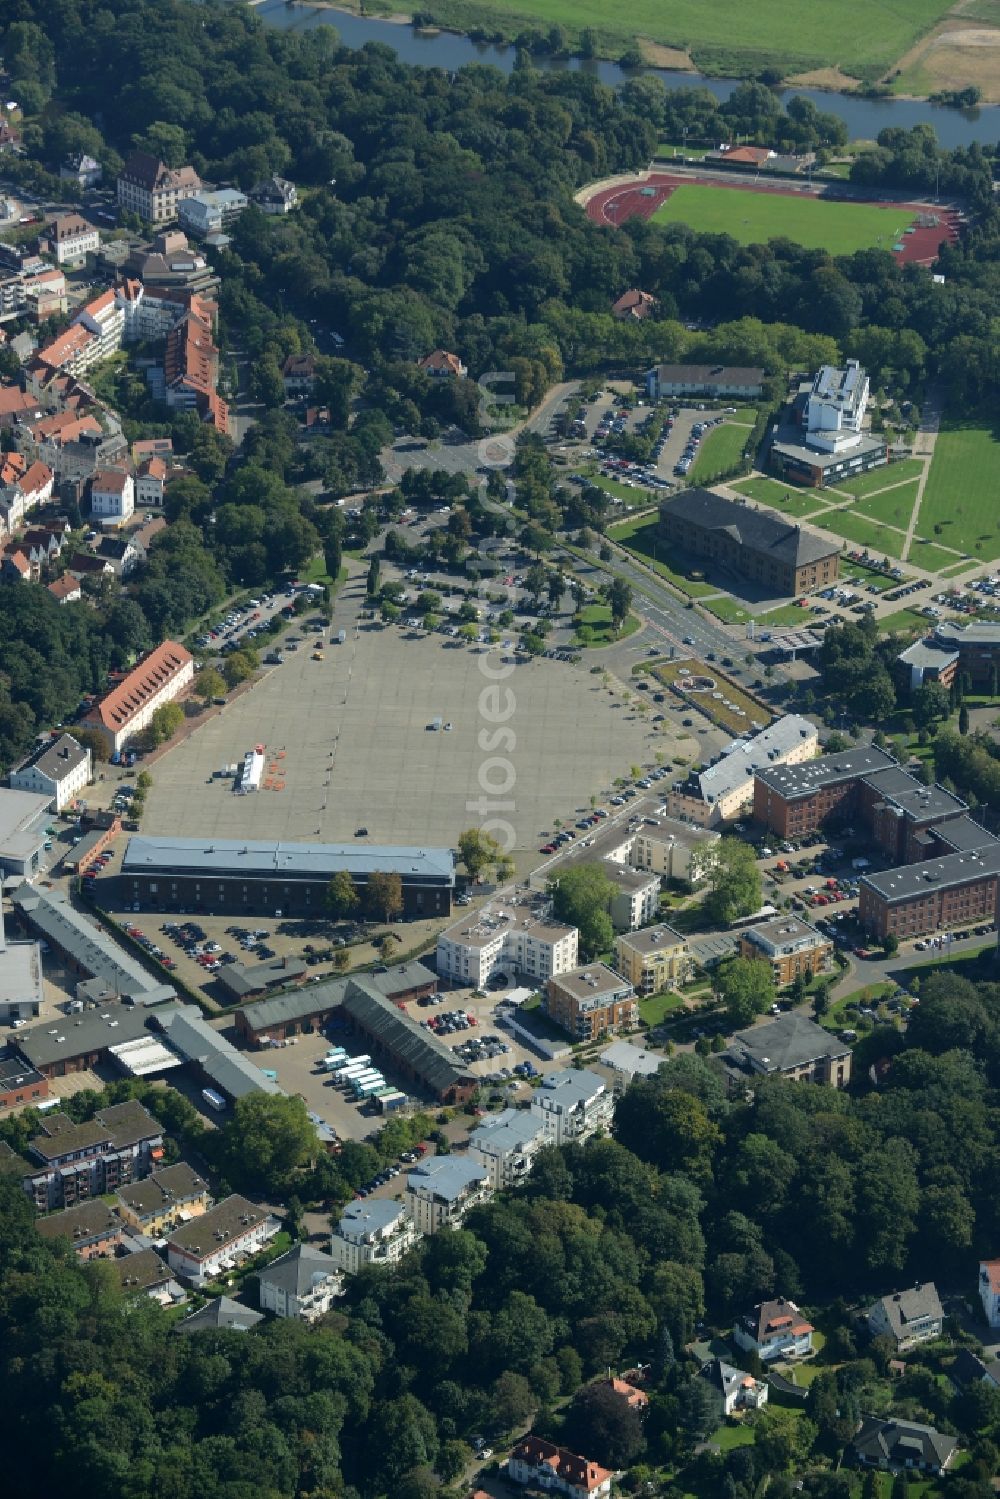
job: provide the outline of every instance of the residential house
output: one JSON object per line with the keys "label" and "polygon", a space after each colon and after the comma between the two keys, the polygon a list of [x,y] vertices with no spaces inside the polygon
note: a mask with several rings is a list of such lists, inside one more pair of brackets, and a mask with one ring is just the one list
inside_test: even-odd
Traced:
{"label": "residential house", "polygon": [[744,1371],[717,1358],[703,1365],[700,1371],[701,1377],[707,1380],[721,1398],[723,1416],[728,1417],[737,1412],[760,1409],[768,1402],[768,1385]]}
{"label": "residential house", "polygon": [[895,1473],[912,1471],[936,1475],[945,1471],[954,1459],[958,1445],[956,1439],[929,1426],[913,1422],[867,1417],[847,1448],[847,1456],[863,1467],[871,1467]]}
{"label": "residential house", "polygon": [[280,1223],[262,1208],[235,1193],[199,1216],[171,1231],[167,1237],[167,1262],[171,1269],[200,1287],[232,1268],[243,1259],[260,1251],[279,1231]]}
{"label": "residential house", "polygon": [[813,1350],[812,1342],[814,1330],[793,1302],[783,1297],[757,1304],[752,1310],[738,1318],[733,1329],[733,1337],[738,1347],[757,1354],[766,1363],[776,1360],[791,1360],[809,1355]]}
{"label": "residential house", "polygon": [[316,366],[315,356],[309,354],[292,354],[287,357],[282,368],[282,376],[286,399],[292,400],[312,395],[315,386]]}
{"label": "residential house", "polygon": [[985,1383],[995,1389],[1000,1389],[1000,1361],[992,1359],[988,1362],[976,1355],[966,1348],[961,1348],[948,1369],[948,1376],[956,1390],[961,1392],[979,1383]]}
{"label": "residential house", "polygon": [[131,473],[122,469],[104,469],[95,473],[91,482],[91,515],[100,525],[119,525],[130,518],[135,509],[135,485]]}
{"label": "residential house", "polygon": [[297,189],[293,183],[275,174],[257,183],[250,191],[250,199],[263,213],[270,215],[284,215],[289,213],[297,206],[298,200]]}
{"label": "residential house", "polygon": [[82,721],[85,726],[96,728],[105,736],[111,754],[120,751],[124,744],[147,728],[157,707],[177,698],[194,678],[193,656],[182,646],[168,639],[151,652],[86,714]]}
{"label": "residential house", "polygon": [[868,1307],[867,1320],[871,1336],[885,1336],[892,1339],[897,1353],[903,1353],[920,1343],[941,1335],[944,1315],[934,1282],[927,1282],[881,1298]]}
{"label": "residential house", "polygon": [[143,561],[143,555],[127,536],[104,536],[95,548],[97,556],[109,562],[115,577],[126,578]]}
{"label": "residential house", "polygon": [[418,1240],[418,1232],[404,1205],[387,1199],[369,1198],[355,1201],[347,1205],[331,1238],[331,1256],[335,1267],[343,1272],[353,1274],[366,1264],[395,1265]]}
{"label": "residential house", "polygon": [[105,575],[109,576],[113,575],[113,569],[110,562],[91,553],[77,552],[70,555],[68,559],[68,568],[79,578],[87,576],[97,577]]}
{"label": "residential house", "polygon": [[616,1092],[623,1092],[636,1077],[654,1077],[666,1060],[662,1053],[643,1050],[641,1046],[626,1040],[619,1040],[614,1042],[599,1054],[599,1062],[614,1074]]}
{"label": "residential house", "polygon": [[464,378],[468,373],[467,368],[461,360],[458,355],[442,349],[437,349],[417,361],[419,368],[429,375],[438,378]]}
{"label": "residential house", "polygon": [[229,226],[248,206],[249,200],[243,193],[231,188],[208,191],[200,191],[182,200],[178,208],[178,216],[183,227],[200,238],[219,233]]}
{"label": "residential house", "polygon": [[979,1262],[979,1292],[988,1325],[992,1328],[1000,1328],[1000,1260],[995,1259]]}
{"label": "residential house", "polygon": [[530,1109],[542,1121],[545,1131],[545,1143],[558,1146],[571,1142],[582,1143],[596,1133],[609,1131],[614,1112],[614,1095],[604,1080],[591,1070],[569,1069],[545,1076],[540,1086],[533,1092]]}
{"label": "residential house", "polygon": [[487,1114],[471,1133],[469,1139],[469,1157],[487,1170],[490,1186],[494,1191],[508,1189],[522,1182],[531,1171],[537,1152],[545,1142],[544,1130],[540,1121],[527,1110],[507,1108],[496,1114]]}
{"label": "residential house", "polygon": [[[67,308],[67,287],[63,271],[51,266],[43,270],[22,276],[23,304],[26,317],[38,323],[49,317],[66,314]],[[34,342],[22,357],[29,357],[34,350]]]}
{"label": "residential house", "polygon": [[40,238],[39,245],[42,251],[53,256],[58,265],[78,265],[84,262],[88,253],[96,253],[100,244],[99,230],[77,213],[67,213],[55,218]]}
{"label": "residential house", "polygon": [[36,1229],[40,1236],[50,1241],[68,1238],[78,1258],[87,1260],[98,1257],[113,1257],[122,1241],[122,1223],[111,1207],[98,1197],[37,1220]]}
{"label": "residential house", "polygon": [[783,915],[744,930],[740,934],[740,957],[764,961],[769,965],[775,984],[779,987],[787,986],[800,977],[807,979],[831,968],[833,956],[833,942],[807,923],[792,915]]}
{"label": "residential house", "polygon": [[168,462],[172,461],[173,455],[173,443],[170,436],[138,440],[133,443],[131,449],[131,457],[134,464],[139,468],[150,459],[156,457]]}
{"label": "residential house", "polygon": [[15,548],[0,559],[0,575],[5,583],[30,582],[36,575],[27,556],[21,551]]}
{"label": "residential house", "polygon": [[648,817],[638,829],[629,851],[629,862],[635,868],[654,872],[670,882],[694,887],[701,881],[712,849],[719,839],[720,833],[697,825],[667,817],[658,813],[653,816],[651,825]]}
{"label": "residential house", "polygon": [[25,763],[10,773],[9,784],[12,789],[31,792],[50,797],[50,810],[60,813],[75,800],[92,778],[92,751],[82,746],[69,734],[62,734],[55,739],[44,742]]}
{"label": "residential house", "polygon": [[477,1162],[457,1155],[446,1155],[423,1161],[408,1174],[406,1196],[407,1207],[418,1232],[429,1235],[444,1229],[458,1228],[468,1210],[486,1201],[491,1194],[487,1169]]}
{"label": "residential house", "polygon": [[0,153],[18,153],[21,149],[22,141],[21,132],[14,126],[4,119],[0,124]]}
{"label": "residential house", "polygon": [[332,1256],[310,1245],[300,1243],[257,1273],[261,1310],[270,1311],[280,1318],[314,1321],[331,1309],[336,1298],[343,1294],[343,1278]]}
{"label": "residential house", "polygon": [[808,1081],[843,1088],[850,1082],[852,1053],[848,1045],[802,1014],[790,1012],[769,1023],[735,1033],[731,1040],[728,1055],[734,1066],[753,1076],[782,1075],[794,1081]]}
{"label": "residential house", "polygon": [[57,1112],[47,1114],[42,1122],[42,1133],[30,1140],[28,1149],[34,1163],[22,1183],[40,1211],[67,1206],[116,1190],[121,1185],[146,1176],[163,1157],[162,1126],[135,1100],[99,1110],[93,1119],[77,1126],[67,1115]]}
{"label": "residential house", "polygon": [[145,1179],[120,1187],[116,1195],[118,1212],[123,1220],[150,1237],[159,1238],[175,1226],[201,1216],[208,1210],[211,1199],[208,1184],[184,1161],[155,1170]]}
{"label": "residential house", "polygon": [[66,181],[74,181],[83,191],[96,186],[101,180],[103,173],[102,165],[92,156],[81,151],[70,156],[60,164],[59,179]]}
{"label": "residential house", "polygon": [[592,1040],[604,1035],[612,1035],[637,1027],[639,1016],[631,983],[600,963],[579,967],[549,978],[544,993],[544,1009],[549,1018],[575,1040]]}
{"label": "residential house", "polygon": [[601,1383],[610,1388],[612,1392],[624,1400],[629,1407],[643,1416],[649,1407],[649,1395],[632,1380],[645,1378],[640,1369],[628,1371],[629,1378],[612,1376]]}
{"label": "residential house", "polygon": [[612,306],[612,315],[619,320],[643,320],[653,315],[657,306],[657,299],[647,292],[633,288],[625,292]]}
{"label": "residential house", "polygon": [[147,152],[135,151],[127,160],[117,180],[117,202],[122,209],[136,214],[148,223],[157,224],[168,222],[176,217],[180,202],[200,191],[202,185],[197,173],[189,164],[173,170]]}
{"label": "residential house", "polygon": [[143,524],[129,534],[129,538],[132,544],[140,553],[144,559],[148,559],[151,546],[156,537],[166,531],[167,523],[163,515],[156,515],[151,517]]}
{"label": "residential house", "polygon": [[633,868],[625,868],[607,859],[603,867],[614,888],[611,896],[609,912],[615,931],[635,931],[655,919],[659,909],[660,887],[660,877],[657,873],[640,871]]}
{"label": "residential house", "polygon": [[646,996],[659,993],[686,980],[694,965],[685,938],[668,926],[660,925],[638,931],[620,934],[616,939],[615,952],[615,967],[637,995]]}
{"label": "residential house", "polygon": [[45,567],[58,558],[62,550],[64,538],[61,530],[42,527],[31,527],[20,536],[18,545],[28,556],[33,566]]}
{"label": "residential house", "polygon": [[198,1311],[175,1324],[174,1329],[177,1333],[187,1335],[206,1330],[221,1330],[246,1332],[265,1320],[263,1314],[238,1303],[231,1298],[223,1295],[211,1299]]}
{"label": "residential house", "polygon": [[72,572],[67,572],[47,585],[47,589],[56,600],[58,604],[63,605],[78,601],[82,598],[82,591],[79,579]]}
{"label": "residential house", "polygon": [[603,1499],[610,1494],[614,1472],[530,1433],[518,1442],[511,1451],[507,1465],[507,1476],[516,1483],[531,1485],[565,1494],[571,1499]]}
{"label": "residential house", "polygon": [[114,1260],[112,1266],[118,1278],[122,1291],[131,1298],[148,1297],[164,1307],[175,1305],[184,1300],[185,1294],[179,1283],[175,1280],[167,1266],[153,1248],[144,1248],[127,1254]]}
{"label": "residential house", "polygon": [[144,461],[137,470],[135,477],[135,501],[138,506],[162,507],[168,471],[166,464],[162,458],[154,456]]}

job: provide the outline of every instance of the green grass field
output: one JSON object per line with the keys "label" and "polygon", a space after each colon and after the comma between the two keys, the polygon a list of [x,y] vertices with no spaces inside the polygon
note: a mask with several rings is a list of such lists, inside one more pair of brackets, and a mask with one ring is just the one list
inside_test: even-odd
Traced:
{"label": "green grass field", "polygon": [[731,598],[724,594],[716,598],[709,599],[704,601],[704,607],[724,623],[743,624],[750,618],[749,612]]}
{"label": "green grass field", "polygon": [[751,434],[752,427],[725,422],[722,426],[712,429],[704,439],[691,470],[689,477],[692,483],[707,485],[729,472],[740,463],[746,443]]}
{"label": "green grass field", "polygon": [[773,627],[805,627],[809,622],[809,612],[794,604],[780,606],[765,613],[756,616],[756,623],[766,628]]}
{"label": "green grass field", "polygon": [[911,632],[917,630],[928,633],[934,623],[913,610],[904,609],[881,618],[878,622],[878,629],[885,633]]}
{"label": "green grass field", "polygon": [[610,608],[604,605],[594,604],[585,607],[576,618],[577,627],[576,644],[585,648],[608,645],[617,640],[626,638],[637,631],[639,627],[639,619],[630,613],[627,617],[620,631],[616,634],[612,629]]}
{"label": "green grass field", "polygon": [[641,1020],[651,1028],[661,1023],[667,1015],[683,1007],[685,999],[679,994],[667,991],[659,994],[646,997],[639,1000],[638,1005]]}
{"label": "green grass field", "polygon": [[860,249],[878,247],[889,249],[914,216],[906,211],[870,204],[837,202],[765,191],[749,192],[728,188],[690,184],[678,188],[653,214],[653,223],[686,223],[700,233],[726,233],[742,244],[765,243],[771,239],[784,237],[806,248],[824,249],[833,254],[849,254]]}
{"label": "green grass field", "polygon": [[802,68],[827,66],[835,58],[843,71],[872,78],[883,72],[952,8],[953,0],[912,0],[904,7],[891,0],[848,0],[832,13],[817,7],[790,8],[783,0],[762,0],[750,11],[737,0],[718,0],[714,6],[704,6],[696,0],[673,0],[668,8],[659,0],[639,0],[624,12],[612,12],[598,0],[434,0],[433,13],[436,24],[461,30],[475,26],[512,35],[532,21],[544,27],[561,26],[570,40],[576,39],[584,27],[594,29],[600,51],[617,56],[623,42],[640,36],[690,50],[696,63],[720,71],[723,60],[728,60],[732,71],[737,57],[758,67],[768,59],[784,59]]}
{"label": "green grass field", "polygon": [[[917,566],[939,573],[951,570],[950,565],[954,560],[954,554],[930,542],[915,538],[912,542],[907,560]],[[966,563],[962,567],[967,567],[972,564]]]}
{"label": "green grass field", "polygon": [[658,518],[638,518],[608,527],[607,534],[611,539],[637,553],[657,572],[689,597],[700,598],[719,591],[710,584],[691,580],[663,560],[665,545],[658,535]]}
{"label": "green grass field", "polygon": [[821,497],[821,492],[812,490],[800,490],[783,481],[766,478],[754,478],[732,482],[729,486],[734,491],[759,504],[767,506],[799,519],[823,511],[827,508]]}
{"label": "green grass field", "polygon": [[901,531],[895,531],[848,510],[830,510],[821,517],[814,517],[813,524],[863,548],[878,558],[886,557],[901,559],[904,535]]}
{"label": "green grass field", "polygon": [[[963,560],[945,568],[941,569],[941,576],[947,578],[952,578],[957,576],[961,573],[966,572],[976,564],[967,560]],[[911,554],[916,559],[915,553],[911,548]]]}
{"label": "green grass field", "polygon": [[872,520],[905,530],[909,524],[918,490],[919,480],[914,479],[877,493],[858,499],[852,508],[853,512],[867,517]]}
{"label": "green grass field", "polygon": [[942,544],[968,554],[978,561],[992,560],[1000,555],[1000,509],[997,498],[1000,487],[1000,432],[987,425],[985,420],[978,424],[945,420],[938,435],[919,517],[921,534],[934,536]]}
{"label": "green grass field", "polygon": [[880,467],[838,483],[830,488],[859,498],[910,479],[918,479],[922,476],[924,465],[920,459],[903,459],[896,463]]}

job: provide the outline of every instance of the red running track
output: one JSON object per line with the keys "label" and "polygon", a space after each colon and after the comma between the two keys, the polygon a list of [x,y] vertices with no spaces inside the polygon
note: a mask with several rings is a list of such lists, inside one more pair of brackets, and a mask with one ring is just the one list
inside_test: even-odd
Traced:
{"label": "red running track", "polygon": [[[648,220],[676,188],[693,183],[717,187],[724,190],[802,196],[804,192],[817,197],[836,200],[841,196],[828,190],[807,188],[781,182],[751,183],[719,180],[715,177],[681,176],[669,173],[653,173],[647,178],[603,189],[589,200],[584,210],[593,222],[615,228],[633,219]],[[903,249],[893,253],[899,263],[933,264],[944,244],[957,242],[959,235],[959,216],[953,209],[934,209],[938,224],[917,227],[902,239]],[[882,206],[911,211],[915,215],[928,210],[926,205],[844,197],[844,201],[867,201]]]}

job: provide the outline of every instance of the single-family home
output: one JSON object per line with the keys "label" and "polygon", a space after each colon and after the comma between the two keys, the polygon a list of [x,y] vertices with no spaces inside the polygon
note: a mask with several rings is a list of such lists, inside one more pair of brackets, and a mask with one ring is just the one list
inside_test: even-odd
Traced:
{"label": "single-family home", "polygon": [[913,1422],[868,1417],[864,1420],[848,1447],[847,1456],[863,1467],[871,1467],[895,1473],[913,1471],[937,1475],[945,1471],[951,1463],[957,1450],[956,1439],[929,1426]]}
{"label": "single-family home", "polygon": [[282,369],[282,376],[286,399],[296,399],[309,396],[314,392],[316,373],[316,360],[312,354],[291,354],[285,360]]}
{"label": "single-family home", "polygon": [[994,1259],[980,1262],[979,1269],[979,1291],[986,1319],[991,1328],[1000,1328],[1000,1260]]}
{"label": "single-family home", "polygon": [[418,360],[418,367],[430,376],[438,378],[464,378],[468,373],[467,368],[461,360],[458,355],[442,349],[437,349]]}
{"label": "single-family home", "polygon": [[511,1451],[507,1466],[508,1477],[516,1483],[529,1484],[568,1495],[570,1499],[601,1499],[610,1494],[614,1472],[533,1434],[529,1434],[518,1442]]}
{"label": "single-family home", "polygon": [[135,501],[138,506],[162,507],[168,471],[166,464],[161,457],[153,456],[142,462],[135,475]]}
{"label": "single-family home", "polygon": [[416,1227],[403,1204],[386,1199],[371,1198],[357,1200],[347,1205],[331,1238],[331,1257],[336,1268],[352,1275],[366,1264],[395,1265],[420,1238]]}
{"label": "single-family home", "polygon": [[246,1332],[265,1320],[263,1314],[239,1303],[224,1295],[210,1299],[206,1305],[174,1326],[175,1332],[187,1335],[206,1330],[222,1330]]}
{"label": "single-family home", "polygon": [[613,1117],[615,1100],[613,1092],[604,1079],[588,1069],[568,1069],[547,1075],[533,1094],[530,1107],[533,1114],[542,1121],[545,1132],[545,1143],[558,1146],[571,1142],[582,1143],[596,1133],[609,1131]]}
{"label": "single-family home", "polygon": [[47,589],[60,606],[78,601],[82,598],[82,591],[79,579],[72,572],[67,572],[47,585]]}
{"label": "single-family home", "polygon": [[113,572],[116,577],[123,578],[133,572],[143,559],[143,555],[127,536],[104,536],[96,546],[96,555],[110,563]]}
{"label": "single-family home", "polygon": [[473,1160],[456,1155],[434,1157],[419,1164],[408,1174],[406,1197],[408,1211],[419,1233],[430,1235],[441,1230],[457,1228],[468,1211],[486,1201],[491,1194],[489,1175],[485,1167]]}
{"label": "single-family home", "polygon": [[131,473],[123,469],[105,469],[96,471],[91,481],[91,516],[102,525],[118,526],[131,517],[135,507],[135,485]]}
{"label": "single-family home", "polygon": [[56,217],[40,237],[39,246],[42,251],[53,256],[58,265],[76,265],[85,261],[88,253],[96,253],[100,245],[100,237],[97,228],[77,213],[68,213]]}
{"label": "single-family home", "polygon": [[756,1305],[751,1311],[738,1317],[733,1330],[734,1341],[740,1348],[757,1353],[763,1362],[801,1358],[811,1353],[814,1328],[803,1316],[795,1304],[782,1296]]}
{"label": "single-family home", "polygon": [[31,581],[34,575],[30,561],[23,552],[16,548],[11,552],[5,554],[0,562],[0,574],[5,582],[11,583]]}
{"label": "single-family home", "polygon": [[612,315],[619,320],[643,320],[654,314],[658,300],[651,294],[639,289],[631,288],[615,301],[612,307]]}
{"label": "single-family home", "polygon": [[630,1378],[611,1376],[602,1382],[615,1394],[625,1401],[630,1408],[643,1416],[649,1406],[649,1397],[645,1390],[631,1381],[643,1377],[641,1371],[637,1369],[629,1372]]}
{"label": "single-family home", "polygon": [[42,744],[27,761],[9,774],[10,788],[51,797],[50,810],[60,812],[75,800],[88,784],[92,775],[92,751],[82,746],[69,734],[62,734],[53,741],[49,740]]}
{"label": "single-family home", "polygon": [[172,1230],[167,1237],[167,1261],[170,1268],[199,1287],[236,1266],[243,1259],[260,1251],[279,1231],[281,1223],[264,1209],[235,1193],[198,1217]]}
{"label": "single-family home", "polygon": [[188,1163],[182,1161],[153,1171],[146,1179],[125,1185],[116,1194],[118,1211],[123,1220],[150,1237],[160,1237],[176,1225],[185,1223],[204,1214],[212,1201],[208,1185]]}
{"label": "single-family home", "polygon": [[758,1380],[746,1372],[717,1358],[703,1365],[699,1373],[721,1397],[723,1415],[727,1417],[739,1411],[761,1409],[768,1401],[768,1387],[766,1382]]}
{"label": "single-family home", "polygon": [[112,1257],[121,1243],[123,1227],[121,1221],[107,1203],[99,1198],[78,1204],[38,1220],[35,1227],[40,1236],[51,1241],[68,1238],[78,1258],[85,1260],[97,1257]]}
{"label": "single-family home", "polygon": [[978,1383],[985,1383],[994,1388],[1000,1389],[1000,1360],[992,1359],[988,1362],[973,1353],[967,1348],[961,1348],[946,1372],[956,1390],[963,1391]]}
{"label": "single-family home", "polygon": [[867,1308],[867,1323],[872,1336],[886,1336],[892,1339],[897,1353],[905,1352],[919,1343],[940,1336],[942,1331],[944,1314],[934,1282],[926,1282],[905,1290],[882,1297]]}
{"label": "single-family home", "polygon": [[91,188],[99,183],[103,174],[102,166],[94,157],[83,151],[71,155],[59,165],[59,179],[66,181],[73,181],[83,190]]}
{"label": "single-family home", "polygon": [[249,195],[251,201],[264,213],[270,215],[284,215],[289,213],[296,207],[298,200],[297,190],[294,183],[275,174],[255,184]]}
{"label": "single-family home", "polygon": [[328,1311],[343,1291],[343,1278],[332,1256],[310,1245],[300,1243],[257,1273],[261,1310],[273,1312],[277,1317],[313,1321]]}

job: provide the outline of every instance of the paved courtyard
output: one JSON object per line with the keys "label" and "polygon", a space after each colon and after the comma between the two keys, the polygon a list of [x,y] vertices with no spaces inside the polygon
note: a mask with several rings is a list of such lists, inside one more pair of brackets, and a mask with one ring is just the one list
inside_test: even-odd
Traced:
{"label": "paved courtyard", "polygon": [[[351,840],[362,825],[373,843],[453,844],[462,829],[497,815],[507,819],[515,830],[515,851],[534,852],[539,835],[607,792],[632,764],[653,764],[656,753],[691,753],[692,743],[653,728],[591,674],[587,657],[579,668],[544,659],[516,666],[494,698],[484,652],[442,638],[409,635],[395,626],[357,624],[358,596],[339,600],[332,633],[346,626],[346,644],[327,643],[318,662],[305,642],[257,685],[157,762],[142,828],[148,834],[338,841]],[[212,776],[260,741],[267,746],[266,788],[254,795],[235,796],[231,781]],[[499,793],[488,800],[515,805],[479,810],[484,781]],[[513,709],[502,724],[483,718],[481,710],[505,715],[512,699]]]}

